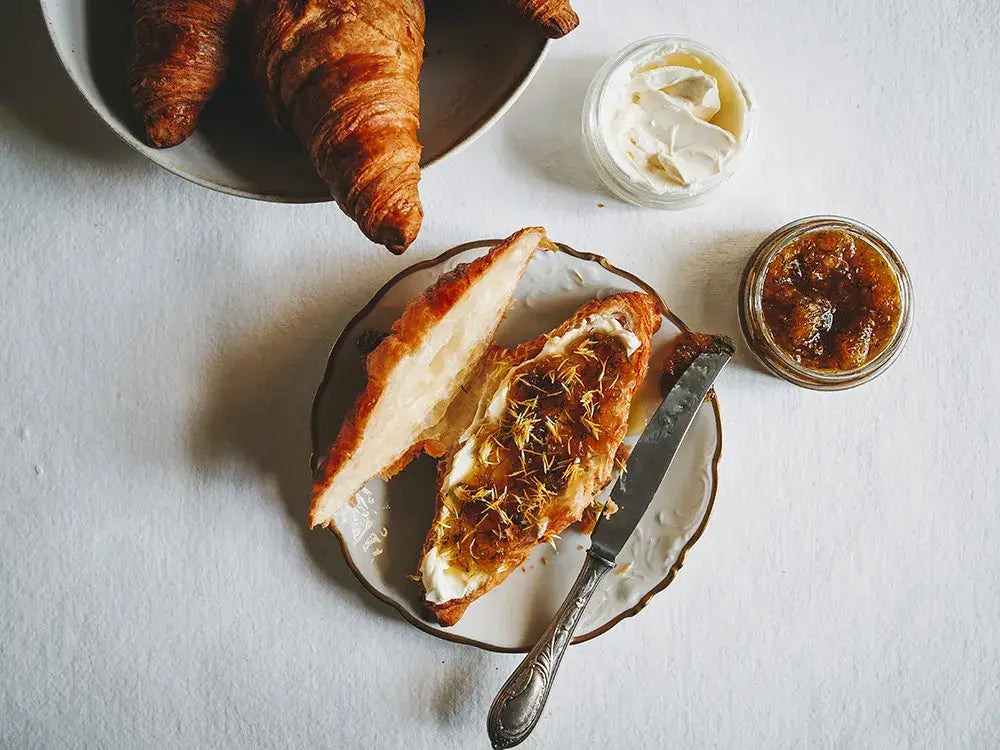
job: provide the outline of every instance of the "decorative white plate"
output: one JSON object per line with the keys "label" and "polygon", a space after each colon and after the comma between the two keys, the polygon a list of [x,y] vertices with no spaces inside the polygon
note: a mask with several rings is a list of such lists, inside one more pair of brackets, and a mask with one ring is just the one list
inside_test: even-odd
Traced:
{"label": "decorative white plate", "polygon": [[[373,595],[394,607],[409,622],[432,635],[497,651],[527,652],[554,615],[579,572],[589,541],[575,526],[562,534],[556,551],[549,545],[537,547],[523,570],[514,572],[506,582],[472,604],[457,626],[443,629],[425,615],[415,579],[421,547],[434,512],[435,464],[424,455],[388,483],[374,479],[357,495],[355,506],[344,506],[335,517],[336,533],[351,569]],[[703,531],[715,498],[722,440],[719,404],[713,392],[708,403],[701,409],[643,519],[619,556],[617,571],[605,578],[583,617],[575,643],[593,638],[627,617],[635,614],[673,579],[687,552]],[[375,332],[386,332],[408,302],[445,272],[477,256],[498,241],[468,243],[397,274],[351,321],[335,344],[313,408],[313,463],[326,454],[346,411],[363,386],[362,353]],[[560,245],[560,252],[537,252],[516,290],[515,301],[497,335],[498,344],[511,346],[555,327],[587,301],[622,291],[645,291],[658,297],[653,289],[632,274],[613,267],[605,259]],[[658,404],[658,382],[667,343],[687,327],[663,305],[664,321],[655,338],[649,377],[637,396],[633,410],[636,433]]]}
{"label": "decorative white plate", "polygon": [[[195,135],[177,147],[161,150],[147,146],[139,137],[126,93],[125,76],[129,38],[130,0],[40,0],[52,42],[71,79],[100,117],[130,146],[160,166],[199,185],[242,197],[284,202],[323,202],[331,198],[297,143],[274,129],[246,78],[235,75],[206,107]],[[489,0],[428,0],[424,63],[420,83],[422,164],[425,168],[472,141],[488,129],[520,95],[541,63],[548,42],[539,31],[510,12],[502,3]],[[234,52],[234,72],[248,51]]]}

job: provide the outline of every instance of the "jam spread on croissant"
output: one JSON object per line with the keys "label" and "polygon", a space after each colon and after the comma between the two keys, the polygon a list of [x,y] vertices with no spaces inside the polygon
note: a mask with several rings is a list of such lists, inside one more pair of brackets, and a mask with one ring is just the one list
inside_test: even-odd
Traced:
{"label": "jam spread on croissant", "polygon": [[881,353],[892,339],[900,320],[901,298],[899,285],[894,273],[878,250],[863,239],[841,230],[820,230],[805,234],[780,250],[768,264],[762,295],[762,310],[765,322],[775,343],[799,364],[818,370],[843,372],[861,367]]}
{"label": "jam spread on croissant", "polygon": [[501,417],[480,429],[473,440],[476,461],[473,469],[449,490],[444,501],[448,510],[436,544],[449,550],[452,565],[472,573],[481,565],[500,562],[508,555],[508,547],[523,544],[527,532],[533,540],[552,541],[545,529],[565,527],[558,518],[579,512],[563,499],[575,476],[607,437],[602,432],[602,405],[614,399],[615,389],[624,387],[614,373],[629,355],[620,337],[594,331],[573,343],[563,355],[536,359],[526,367],[517,369],[510,381]]}

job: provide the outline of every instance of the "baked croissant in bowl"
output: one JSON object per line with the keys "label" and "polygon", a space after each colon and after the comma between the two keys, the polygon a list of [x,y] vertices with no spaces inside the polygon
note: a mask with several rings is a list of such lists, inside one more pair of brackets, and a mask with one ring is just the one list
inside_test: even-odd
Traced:
{"label": "baked croissant in bowl", "polygon": [[571,6],[569,0],[506,0],[510,5],[523,17],[539,28],[545,35],[551,38],[560,38],[577,27],[579,23],[579,18]]}
{"label": "baked croissant in bowl", "polygon": [[[297,138],[341,209],[352,218],[367,237],[399,254],[417,237],[423,215],[418,189],[421,149],[417,134],[419,122],[419,77],[423,59],[425,17],[423,0],[133,0],[132,53],[127,77],[134,110],[142,121],[145,141],[158,148],[173,147],[192,135],[202,109],[224,80],[244,20],[252,15],[251,54],[255,78],[274,120]],[[559,37],[576,27],[578,19],[567,0],[501,0],[549,37]]]}
{"label": "baked croissant in bowl", "polygon": [[229,63],[230,40],[236,15],[242,0],[132,0],[132,37],[127,82],[134,111],[142,121],[145,140],[154,147],[163,148],[175,146],[187,139],[195,129],[201,111],[224,79]]}
{"label": "baked croissant in bowl", "polygon": [[352,218],[367,237],[399,254],[416,238],[422,219],[422,210],[417,189],[421,148],[416,136],[419,122],[419,75],[423,57],[425,16],[422,0],[261,0],[254,20],[254,45],[257,77],[275,119],[295,133],[341,209]]}

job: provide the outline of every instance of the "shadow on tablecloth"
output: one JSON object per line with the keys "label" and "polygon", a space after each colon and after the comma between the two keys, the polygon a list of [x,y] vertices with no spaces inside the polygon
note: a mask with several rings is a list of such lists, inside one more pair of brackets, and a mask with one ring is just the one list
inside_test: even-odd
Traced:
{"label": "shadow on tablecloth", "polygon": [[510,154],[525,171],[564,189],[600,199],[613,200],[613,196],[603,185],[588,161],[581,134],[582,105],[591,80],[606,58],[591,55],[566,59],[549,58],[541,67],[527,89],[504,117],[504,129]]}
{"label": "shadow on tablecloth", "polygon": [[308,498],[311,485],[310,461],[310,416],[313,397],[324,371],[331,345],[355,311],[337,302],[342,280],[337,280],[330,292],[277,304],[261,303],[252,306],[274,315],[243,339],[238,338],[233,342],[221,341],[216,361],[209,369],[205,408],[193,420],[190,451],[196,469],[210,475],[230,471],[234,459],[240,463],[239,471],[255,472],[261,480],[257,485],[277,484],[277,493],[295,527],[300,530],[302,544],[316,567],[339,586],[356,594],[361,603],[377,614],[391,615],[391,609],[371,598],[350,570],[331,531],[307,529]]}
{"label": "shadow on tablecloth", "polygon": [[[757,230],[721,233],[695,246],[693,252],[683,253],[676,260],[671,274],[686,287],[682,298],[696,302],[675,310],[687,324],[700,331],[725,334],[737,341],[737,354],[729,367],[746,369],[769,378],[773,377],[756,359],[743,340],[739,320],[738,304],[744,268],[758,245],[771,233],[772,229],[764,227]],[[725,402],[725,388],[721,392]]]}

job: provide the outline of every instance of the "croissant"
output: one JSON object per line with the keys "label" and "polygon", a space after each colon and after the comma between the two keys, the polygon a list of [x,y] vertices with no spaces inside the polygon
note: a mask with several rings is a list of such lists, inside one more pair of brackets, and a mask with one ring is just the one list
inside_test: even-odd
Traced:
{"label": "croissant", "polygon": [[275,119],[290,129],[300,141],[342,210],[353,219],[365,235],[398,254],[416,238],[423,215],[418,193],[420,146],[417,137],[419,118],[418,80],[423,57],[425,16],[422,0],[261,0],[254,23],[256,71]]}
{"label": "croissant", "polygon": [[233,21],[240,0],[133,0],[131,56],[127,80],[134,110],[142,121],[147,142],[156,147],[163,148],[178,145],[192,134],[202,109],[223,80],[229,61],[228,50]]}
{"label": "croissant", "polygon": [[484,376],[468,384],[469,390],[483,389],[473,418],[460,427],[461,436],[438,464],[438,488],[435,517],[421,554],[420,581],[426,606],[442,626],[454,626],[472,602],[498,585],[523,564],[536,545],[554,540],[566,527],[580,520],[623,462],[622,442],[626,435],[633,396],[645,378],[652,349],[652,337],[660,325],[660,311],[652,296],[634,291],[596,300],[585,305],[558,328],[511,350],[492,349]]}
{"label": "croissant", "polygon": [[560,38],[577,27],[579,23],[579,18],[571,6],[569,0],[508,0],[511,6],[517,10],[522,16],[541,29],[545,35],[551,38]]}
{"label": "croissant", "polygon": [[441,456],[466,426],[464,393],[466,380],[474,380],[481,360],[489,348],[498,327],[512,301],[514,291],[538,246],[550,243],[541,227],[529,227],[516,232],[483,256],[453,269],[409,304],[387,335],[365,361],[366,385],[340,429],[337,438],[315,476],[311,499],[310,526],[331,524],[335,514],[368,480],[377,475],[386,479],[405,467],[421,450]]}

